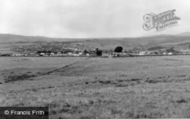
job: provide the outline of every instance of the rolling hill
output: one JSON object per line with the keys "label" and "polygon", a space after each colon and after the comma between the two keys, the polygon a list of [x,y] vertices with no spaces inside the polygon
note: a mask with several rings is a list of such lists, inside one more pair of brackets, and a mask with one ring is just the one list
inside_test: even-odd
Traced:
{"label": "rolling hill", "polygon": [[172,47],[172,46],[184,49],[190,48],[190,33],[186,32],[187,33],[183,33],[175,35],[160,35],[143,37],[129,38],[87,38],[81,39],[83,38],[78,39],[70,38],[52,38],[37,36],[24,36],[20,35],[4,34],[0,34],[0,52],[6,50],[4,51],[9,50],[14,46],[24,46],[28,47],[38,45],[44,44],[48,44],[47,48],[49,44],[54,45],[55,45],[56,48],[59,44],[59,46],[75,48],[78,48],[82,50],[87,48],[92,49],[97,48],[106,49],[108,50],[113,49],[117,46],[123,46],[125,50],[126,49],[130,49],[137,48],[144,50],[151,48],[158,47]]}

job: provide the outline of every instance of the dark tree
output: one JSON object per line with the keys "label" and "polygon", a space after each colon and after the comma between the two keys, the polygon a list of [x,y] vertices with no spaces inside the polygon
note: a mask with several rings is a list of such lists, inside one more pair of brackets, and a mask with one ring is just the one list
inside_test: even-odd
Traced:
{"label": "dark tree", "polygon": [[114,52],[121,53],[123,51],[123,47],[119,46],[117,46],[114,51]]}
{"label": "dark tree", "polygon": [[82,52],[86,55],[88,53],[90,53],[86,50],[85,50]]}
{"label": "dark tree", "polygon": [[98,56],[102,56],[102,50],[101,50],[97,48],[96,49],[96,55]]}

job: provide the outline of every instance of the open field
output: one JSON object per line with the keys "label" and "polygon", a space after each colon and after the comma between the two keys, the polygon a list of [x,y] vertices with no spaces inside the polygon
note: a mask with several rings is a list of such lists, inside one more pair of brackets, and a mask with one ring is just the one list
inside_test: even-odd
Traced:
{"label": "open field", "polygon": [[190,117],[190,56],[164,56],[160,57],[140,57],[118,58],[100,58],[54,57],[0,57],[0,106],[50,106],[50,119],[115,119],[138,118],[186,118]]}

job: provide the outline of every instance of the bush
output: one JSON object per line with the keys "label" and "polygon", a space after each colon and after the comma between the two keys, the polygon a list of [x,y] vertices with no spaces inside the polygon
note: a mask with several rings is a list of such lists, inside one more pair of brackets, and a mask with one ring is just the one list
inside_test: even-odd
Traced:
{"label": "bush", "polygon": [[123,51],[123,47],[119,46],[115,48],[114,52],[121,53]]}

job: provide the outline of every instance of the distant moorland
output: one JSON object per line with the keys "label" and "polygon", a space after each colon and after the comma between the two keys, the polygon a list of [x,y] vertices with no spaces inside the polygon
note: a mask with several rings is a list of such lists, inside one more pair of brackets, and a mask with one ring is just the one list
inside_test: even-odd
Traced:
{"label": "distant moorland", "polygon": [[166,47],[173,47],[179,49],[189,49],[190,47],[190,33],[180,33],[182,34],[172,35],[164,35],[148,36],[144,37],[128,38],[86,38],[82,39],[82,38],[77,39],[71,38],[52,38],[37,36],[24,36],[18,35],[4,34],[0,34],[0,52],[4,52],[9,51],[11,52],[28,50],[31,51],[36,51],[37,49],[46,50],[62,50],[68,48],[81,50],[88,49],[92,49],[99,48],[105,50],[112,50],[117,46],[122,46],[126,50],[132,49],[147,50],[152,50],[161,48]]}

